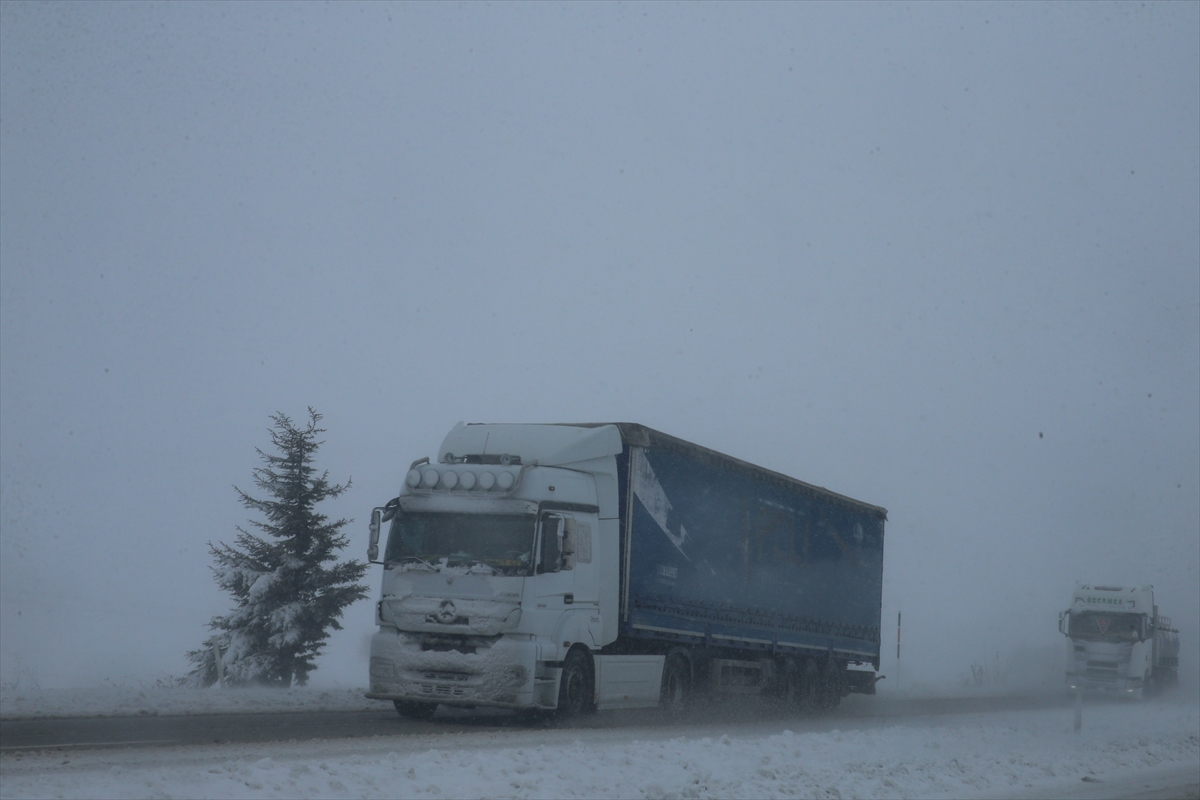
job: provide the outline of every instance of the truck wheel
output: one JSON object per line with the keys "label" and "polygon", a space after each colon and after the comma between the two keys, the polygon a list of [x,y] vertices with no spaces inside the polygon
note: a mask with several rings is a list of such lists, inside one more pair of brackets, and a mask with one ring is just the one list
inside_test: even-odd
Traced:
{"label": "truck wheel", "polygon": [[427,720],[431,719],[434,715],[438,707],[438,703],[428,703],[412,701],[395,700],[394,703],[396,710],[401,716],[412,719]]}
{"label": "truck wheel", "polygon": [[577,718],[593,710],[593,680],[590,660],[581,649],[572,649],[565,660],[561,675],[557,714],[560,719],[572,719]]}
{"label": "truck wheel", "polygon": [[802,673],[794,659],[789,658],[784,661],[782,668],[782,679],[780,689],[780,695],[785,706],[790,709],[798,708],[801,704],[803,694]]}
{"label": "truck wheel", "polygon": [[836,662],[831,659],[827,659],[821,671],[819,709],[823,713],[831,712],[840,704],[841,694],[841,674]]}
{"label": "truck wheel", "polygon": [[678,718],[686,712],[690,701],[691,689],[691,677],[689,665],[687,659],[679,654],[673,654],[667,658],[664,664],[664,669],[660,694],[660,706],[668,717],[674,719]]}
{"label": "truck wheel", "polygon": [[798,705],[802,713],[809,714],[817,713],[820,706],[821,688],[820,671],[815,661],[811,659],[805,659],[804,666],[801,671],[800,684],[801,688]]}

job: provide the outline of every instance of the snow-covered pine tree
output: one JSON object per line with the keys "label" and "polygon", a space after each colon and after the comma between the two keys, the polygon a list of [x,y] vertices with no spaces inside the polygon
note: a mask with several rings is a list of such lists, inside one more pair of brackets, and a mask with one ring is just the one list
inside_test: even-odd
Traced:
{"label": "snow-covered pine tree", "polygon": [[303,686],[332,629],[342,629],[339,620],[346,606],[367,596],[367,586],[356,583],[365,575],[367,564],[354,560],[338,563],[337,554],[348,542],[340,531],[350,520],[331,521],[315,509],[320,501],[338,496],[351,486],[328,483],[328,471],[318,474],[313,462],[324,429],[317,427],[322,417],[310,407],[308,426],[299,429],[289,417],[279,412],[271,417],[275,424],[269,435],[278,454],[255,449],[265,465],[254,469],[254,482],[267,499],[255,498],[235,486],[241,503],[264,518],[249,521],[263,536],[255,535],[239,526],[235,546],[208,543],[215,564],[212,568],[217,585],[234,596],[235,608],[229,614],[212,618],[209,626],[214,635],[203,648],[187,653],[195,667],[188,677],[193,685],[209,686],[219,680],[213,638],[220,650],[225,681],[234,685],[254,684],[290,687],[293,681]]}

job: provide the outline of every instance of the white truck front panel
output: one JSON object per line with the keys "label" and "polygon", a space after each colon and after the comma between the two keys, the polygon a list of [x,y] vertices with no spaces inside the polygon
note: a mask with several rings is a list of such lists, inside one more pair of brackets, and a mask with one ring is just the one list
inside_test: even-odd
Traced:
{"label": "white truck front panel", "polygon": [[1073,592],[1071,606],[1064,616],[1065,631],[1068,637],[1065,679],[1071,689],[1139,694],[1150,678],[1153,666],[1153,632],[1149,626],[1155,612],[1152,587],[1124,587],[1081,584]]}
{"label": "white truck front panel", "polygon": [[479,705],[514,708],[553,708],[556,702],[558,670],[539,669],[540,655],[538,645],[529,635],[502,636],[491,639],[469,639],[449,643],[384,627],[373,636],[371,646],[369,698],[440,703],[459,706]]}

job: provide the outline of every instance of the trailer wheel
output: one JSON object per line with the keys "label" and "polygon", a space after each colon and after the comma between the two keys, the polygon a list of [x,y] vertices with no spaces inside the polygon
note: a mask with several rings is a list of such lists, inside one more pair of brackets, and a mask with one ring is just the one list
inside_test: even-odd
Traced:
{"label": "trailer wheel", "polygon": [[426,703],[413,701],[395,700],[394,705],[396,710],[401,716],[412,719],[427,720],[431,719],[434,715],[438,707],[438,703]]}
{"label": "trailer wheel", "polygon": [[671,718],[678,718],[684,714],[689,706],[691,693],[691,674],[688,660],[682,655],[677,653],[669,656],[664,663],[664,669],[660,694],[660,705],[666,715]]}
{"label": "trailer wheel", "polygon": [[593,710],[593,678],[590,659],[582,649],[574,648],[569,652],[562,669],[560,680],[557,715],[561,719],[574,719],[582,716]]}
{"label": "trailer wheel", "polygon": [[816,713],[820,708],[821,688],[820,670],[814,659],[805,659],[803,668],[800,675],[800,691],[798,704],[801,711],[806,714]]}
{"label": "trailer wheel", "polygon": [[836,662],[832,659],[827,659],[821,671],[819,703],[819,712],[828,713],[835,709],[840,703],[842,687],[841,682],[841,672]]}
{"label": "trailer wheel", "polygon": [[786,658],[782,667],[782,682],[780,694],[785,706],[792,709],[801,707],[803,695],[803,680],[802,671],[794,659]]}

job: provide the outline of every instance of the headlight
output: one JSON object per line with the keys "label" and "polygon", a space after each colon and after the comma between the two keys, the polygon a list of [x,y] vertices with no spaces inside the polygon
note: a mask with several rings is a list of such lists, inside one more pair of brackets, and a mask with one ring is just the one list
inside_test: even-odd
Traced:
{"label": "headlight", "polygon": [[429,469],[424,472],[422,476],[422,482],[426,487],[431,488],[437,484],[440,478],[438,471],[434,469]]}

